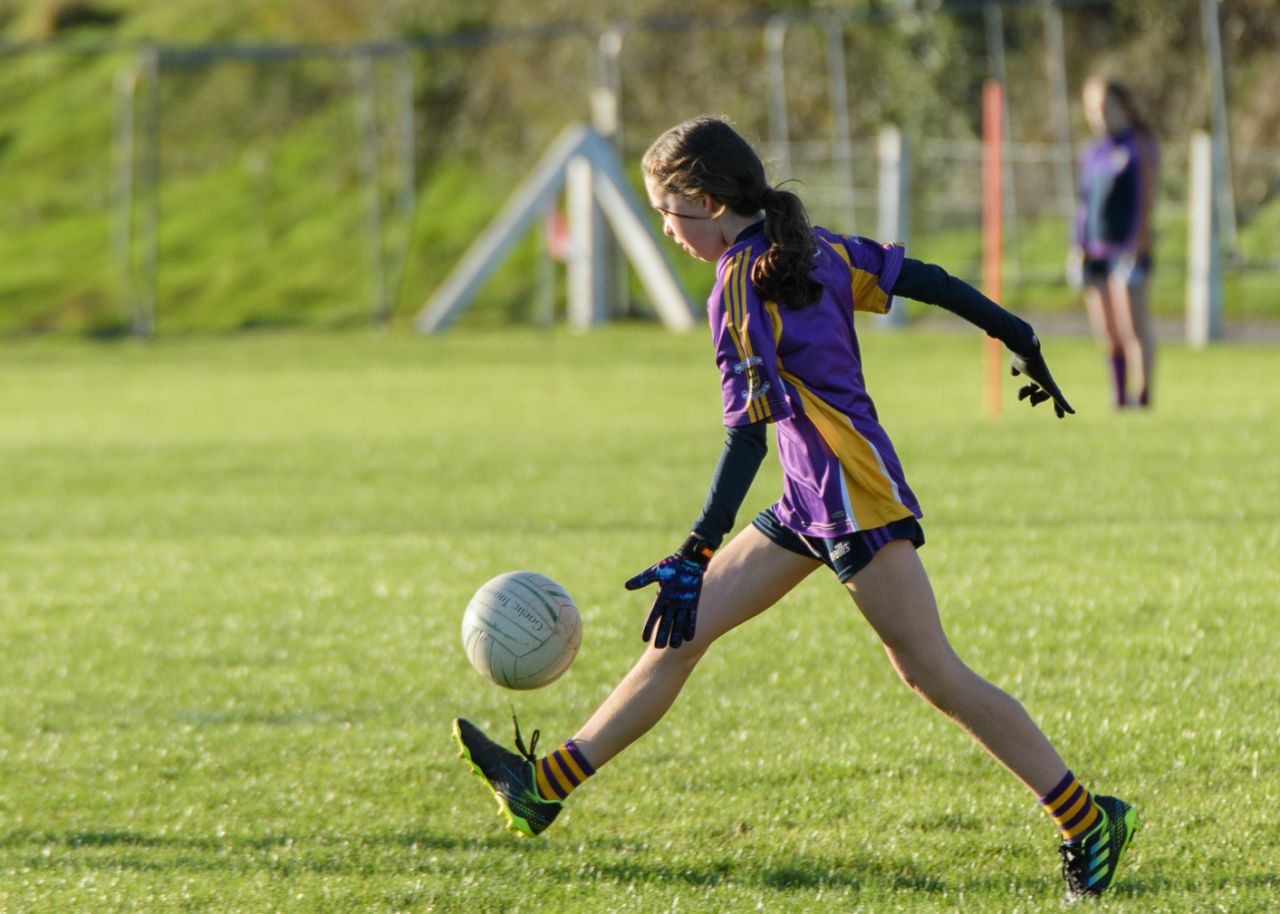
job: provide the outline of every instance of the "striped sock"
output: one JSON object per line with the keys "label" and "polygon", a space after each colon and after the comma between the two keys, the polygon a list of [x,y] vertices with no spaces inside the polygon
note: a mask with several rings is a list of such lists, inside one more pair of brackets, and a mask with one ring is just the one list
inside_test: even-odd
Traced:
{"label": "striped sock", "polygon": [[1101,813],[1096,806],[1090,793],[1076,779],[1069,770],[1056,787],[1044,796],[1040,797],[1040,801],[1062,833],[1064,842],[1069,844],[1077,842],[1100,820]]}
{"label": "striped sock", "polygon": [[538,790],[544,799],[563,801],[576,787],[596,772],[578,749],[572,740],[568,740],[563,747],[536,762],[536,777]]}

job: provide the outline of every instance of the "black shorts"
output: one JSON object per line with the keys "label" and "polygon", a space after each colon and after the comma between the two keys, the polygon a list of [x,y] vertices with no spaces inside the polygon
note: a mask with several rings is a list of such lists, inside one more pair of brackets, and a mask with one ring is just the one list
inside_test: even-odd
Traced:
{"label": "black shorts", "polygon": [[1145,254],[1136,258],[1130,257],[1102,258],[1085,258],[1083,265],[1083,277],[1086,282],[1097,283],[1107,282],[1114,275],[1122,277],[1126,285],[1140,285],[1150,275],[1152,268],[1152,259],[1150,254]]}
{"label": "black shorts", "polygon": [[800,534],[783,525],[772,509],[768,507],[753,520],[753,526],[774,543],[791,552],[821,561],[833,570],[842,583],[846,582],[868,565],[880,549],[894,540],[908,540],[918,549],[925,544],[925,537],[918,519],[910,517],[895,521],[885,526],[830,538],[822,538]]}

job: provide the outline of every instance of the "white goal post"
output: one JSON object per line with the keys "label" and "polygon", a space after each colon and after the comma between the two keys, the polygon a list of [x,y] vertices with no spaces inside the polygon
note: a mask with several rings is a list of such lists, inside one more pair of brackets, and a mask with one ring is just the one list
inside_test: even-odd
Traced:
{"label": "white goal post", "polygon": [[428,334],[444,330],[458,317],[539,216],[550,207],[570,180],[571,194],[569,275],[569,320],[575,329],[584,330],[605,317],[605,247],[597,236],[599,219],[583,218],[582,207],[596,204],[637,274],[660,319],[670,330],[687,331],[694,326],[694,310],[661,246],[660,237],[646,219],[645,210],[630,187],[611,145],[591,127],[579,124],[567,127],[550,147],[533,171],[510,197],[501,212],[480,235],[425,304],[416,318],[416,329]]}

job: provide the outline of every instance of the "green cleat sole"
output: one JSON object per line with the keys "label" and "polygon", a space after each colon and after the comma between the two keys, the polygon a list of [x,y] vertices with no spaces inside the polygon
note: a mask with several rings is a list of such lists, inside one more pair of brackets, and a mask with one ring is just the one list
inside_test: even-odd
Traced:
{"label": "green cleat sole", "polygon": [[452,728],[452,738],[459,748],[459,757],[466,761],[473,774],[481,780],[494,798],[497,804],[498,815],[505,820],[507,829],[521,838],[531,838],[535,836],[532,829],[527,821],[513,813],[501,795],[494,791],[482,771],[474,762],[462,739],[458,723],[455,719]]}

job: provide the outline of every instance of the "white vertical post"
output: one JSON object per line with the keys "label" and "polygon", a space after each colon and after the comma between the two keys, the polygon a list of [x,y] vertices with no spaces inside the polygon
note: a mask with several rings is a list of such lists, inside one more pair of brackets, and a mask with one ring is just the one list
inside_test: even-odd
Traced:
{"label": "white vertical post", "polygon": [[769,130],[773,156],[777,164],[780,178],[791,178],[788,115],[784,50],[788,22],[784,17],[776,16],[769,20],[765,28],[764,39],[767,55],[767,83],[769,87]]}
{"label": "white vertical post", "polygon": [[1198,348],[1223,337],[1222,308],[1221,241],[1219,236],[1215,203],[1214,158],[1212,137],[1204,131],[1196,131],[1191,138],[1190,164],[1189,219],[1186,336],[1188,344]]}
{"label": "white vertical post", "polygon": [[572,329],[583,332],[606,319],[606,251],[603,220],[594,195],[592,162],[585,156],[574,156],[568,163],[566,171],[567,217],[571,241],[571,249],[567,263],[568,321]]}
{"label": "white vertical post", "polygon": [[[878,241],[908,243],[909,219],[909,188],[910,168],[909,149],[902,131],[896,125],[885,125],[879,132],[877,145],[879,165],[878,198]],[[889,313],[880,317],[877,322],[883,327],[898,328],[906,325],[908,316],[904,299],[898,298]]]}

